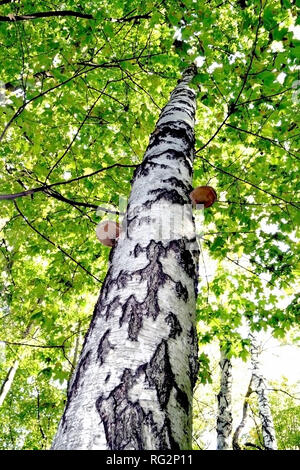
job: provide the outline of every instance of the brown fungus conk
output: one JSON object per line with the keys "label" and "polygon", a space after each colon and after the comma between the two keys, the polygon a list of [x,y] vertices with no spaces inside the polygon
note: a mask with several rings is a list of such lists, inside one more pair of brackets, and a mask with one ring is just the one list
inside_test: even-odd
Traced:
{"label": "brown fungus conk", "polygon": [[212,206],[217,199],[217,195],[215,189],[209,186],[200,186],[196,188],[190,193],[190,198],[194,207],[198,204],[203,204],[205,209],[211,206]]}
{"label": "brown fungus conk", "polygon": [[119,237],[120,233],[120,227],[118,222],[112,221],[103,221],[98,224],[96,229],[96,233],[97,237],[102,244],[106,246],[112,247],[115,245],[116,241]]}

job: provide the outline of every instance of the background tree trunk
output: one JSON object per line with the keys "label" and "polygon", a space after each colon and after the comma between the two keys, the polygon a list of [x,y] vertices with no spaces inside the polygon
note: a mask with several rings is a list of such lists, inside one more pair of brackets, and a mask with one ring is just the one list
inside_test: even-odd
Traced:
{"label": "background tree trunk", "polygon": [[9,369],[1,387],[0,392],[0,405],[1,407],[6,397],[10,390],[17,370],[19,365],[19,361],[17,358]]}
{"label": "background tree trunk", "polygon": [[220,364],[221,375],[220,386],[220,390],[218,396],[218,405],[217,428],[217,450],[228,450],[230,447],[230,438],[232,431],[232,412],[231,408],[232,380],[232,365],[230,360],[226,356],[226,355],[221,348],[220,355],[221,353]]}
{"label": "background tree trunk", "polygon": [[269,403],[268,398],[267,388],[263,374],[261,368],[259,357],[259,348],[256,337],[253,333],[250,333],[251,347],[252,378],[253,389],[256,393],[258,398],[259,415],[261,421],[264,446],[266,450],[273,450],[277,449],[276,439],[273,421]]}
{"label": "background tree trunk", "polygon": [[155,130],[151,136],[143,161],[135,172],[123,232],[110,256],[110,267],[101,291],[77,367],[69,386],[66,406],[52,449],[112,449],[116,450],[161,449],[190,449],[192,425],[192,392],[197,376],[198,367],[197,352],[197,335],[195,325],[195,309],[196,305],[198,249],[189,195],[192,180],[194,149],[195,92],[188,85],[197,69],[193,66],[186,70],[172,94],[169,102],[162,111]]}
{"label": "background tree trunk", "polygon": [[246,424],[248,412],[249,404],[249,398],[253,390],[252,389],[252,384],[253,376],[251,376],[251,377],[245,397],[244,401],[243,406],[242,418],[233,435],[232,444],[233,450],[241,450],[241,447],[239,443],[239,439],[242,432]]}
{"label": "background tree trunk", "polygon": [[[23,353],[19,353],[19,357],[18,358],[14,360],[13,364],[9,369],[4,380],[0,389],[0,407],[1,407],[10,391],[17,371],[20,363],[22,360],[25,354],[24,350]],[[22,339],[25,339],[29,334],[32,328],[33,324],[34,323],[30,322],[27,327],[22,336]],[[37,333],[38,330],[36,330],[33,336]],[[40,303],[40,299],[38,299],[38,303]]]}

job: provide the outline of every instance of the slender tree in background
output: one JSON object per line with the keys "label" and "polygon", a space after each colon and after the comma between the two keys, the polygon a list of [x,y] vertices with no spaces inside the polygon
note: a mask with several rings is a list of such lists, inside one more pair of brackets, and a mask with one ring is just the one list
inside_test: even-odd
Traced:
{"label": "slender tree in background", "polygon": [[221,355],[219,364],[221,373],[220,382],[220,389],[219,393],[217,397],[218,401],[217,432],[217,450],[228,450],[230,447],[230,439],[232,431],[232,413],[231,404],[232,396],[231,398],[232,390],[232,365],[230,359],[226,355],[222,347],[220,353]]}
{"label": "slender tree in background", "polygon": [[[23,352],[18,351],[18,357],[14,360],[12,365],[8,370],[4,380],[3,381],[0,390],[0,407],[3,404],[11,388],[17,371],[20,363],[25,355],[25,354],[24,350]],[[30,334],[32,327],[32,322],[30,322],[23,334],[22,337],[24,339]],[[33,338],[37,331],[32,335]],[[40,302],[40,298],[38,301]]]}
{"label": "slender tree in background", "polygon": [[195,92],[187,85],[196,73],[196,66],[191,66],[186,71],[171,95],[170,100],[161,113],[141,164],[136,170],[126,216],[126,229],[111,254],[109,271],[103,285],[77,367],[69,386],[67,402],[52,449],[113,449],[117,450],[160,449],[191,449],[192,415],[192,392],[197,376],[197,335],[195,325],[195,304],[196,300],[198,251],[191,205],[189,199],[193,171],[194,137]]}
{"label": "slender tree in background", "polygon": [[243,406],[242,414],[242,418],[233,435],[232,442],[232,443],[233,450],[241,450],[241,446],[239,442],[239,439],[242,432],[245,427],[247,419],[249,406],[249,398],[252,392],[253,392],[252,387],[252,380],[253,376],[251,376],[247,391],[245,395]]}
{"label": "slender tree in background", "polygon": [[276,439],[274,426],[268,398],[267,388],[261,368],[259,354],[260,356],[259,346],[257,339],[253,333],[250,333],[249,337],[251,341],[251,353],[252,375],[252,382],[253,390],[257,393],[259,413],[261,423],[263,440],[264,448],[267,450],[273,450],[277,449]]}
{"label": "slender tree in background", "polygon": [[17,370],[19,366],[19,361],[20,360],[16,359],[13,364],[8,371],[6,376],[2,384],[0,391],[0,406],[2,405],[6,397],[9,392],[15,376]]}

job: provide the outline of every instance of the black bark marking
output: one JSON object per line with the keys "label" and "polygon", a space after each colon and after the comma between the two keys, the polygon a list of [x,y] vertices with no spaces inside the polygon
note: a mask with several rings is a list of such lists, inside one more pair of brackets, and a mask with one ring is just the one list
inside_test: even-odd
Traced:
{"label": "black bark marking", "polygon": [[146,377],[150,386],[155,388],[156,390],[159,403],[162,410],[166,409],[169,401],[171,392],[173,388],[176,390],[175,397],[179,404],[184,410],[186,414],[189,414],[190,406],[189,400],[185,392],[181,390],[177,384],[170,362],[169,355],[168,344],[166,340],[163,340],[157,348],[155,353],[145,371]]}
{"label": "black bark marking", "polygon": [[195,326],[192,326],[189,332],[188,337],[188,341],[190,346],[189,365],[189,374],[191,382],[192,388],[193,389],[197,381],[198,377],[199,368],[200,364],[199,365],[198,350],[198,340],[197,331]]}
{"label": "black bark marking", "polygon": [[143,161],[135,170],[133,174],[132,185],[136,179],[142,177],[146,177],[150,174],[148,173],[155,168],[168,169],[168,167],[166,164],[162,164],[158,162],[151,161],[151,156],[149,157],[145,156],[144,160]]}
{"label": "black bark marking", "polygon": [[114,347],[110,342],[108,338],[110,334],[110,329],[108,329],[104,334],[100,340],[97,351],[97,358],[101,365],[104,363],[106,358],[108,354],[111,349],[114,349]]}
{"label": "black bark marking", "polygon": [[[181,144],[185,145],[187,151],[191,149],[194,145],[194,135],[193,131],[188,124],[183,121],[170,121],[167,123],[160,125],[150,137],[149,144],[147,148],[146,153],[154,147],[158,146],[163,143],[162,141],[164,140],[172,144],[174,139],[178,139]],[[173,110],[178,110],[183,111],[179,108],[173,107],[173,108],[164,113],[163,117],[167,116],[173,113]],[[187,113],[185,109],[184,111],[193,119],[193,113]],[[169,139],[172,138],[171,142]]]}
{"label": "black bark marking", "polygon": [[120,297],[118,294],[107,306],[105,316],[106,320],[107,320],[113,316],[118,307],[121,307],[120,298]]}
{"label": "black bark marking", "polygon": [[193,242],[185,239],[179,239],[177,240],[172,240],[169,245],[170,247],[175,253],[176,258],[178,263],[190,278],[194,279],[198,277],[197,274],[197,267],[194,261],[194,257],[192,254],[191,250],[187,249],[187,244]]}
{"label": "black bark marking", "polygon": [[[102,300],[107,298],[108,295],[110,290],[110,286],[112,279],[112,264],[111,264],[108,270],[107,275],[101,289],[99,298],[98,303],[99,301],[99,307],[102,303]],[[112,248],[111,252],[113,250]],[[99,309],[100,311],[100,306]]]}
{"label": "black bark marking", "polygon": [[125,369],[120,384],[113,389],[106,399],[101,394],[96,401],[96,407],[104,426],[107,443],[111,450],[145,450],[145,445],[142,438],[143,429],[147,429],[150,433],[154,441],[154,448],[162,450],[174,449],[178,450],[180,445],[172,438],[171,431],[171,427],[169,419],[165,418],[162,428],[160,430],[154,421],[152,412],[146,413],[141,406],[138,400],[133,403],[129,398],[129,392],[136,381],[145,370],[145,366],[140,366],[134,375],[129,369]]}
{"label": "black bark marking", "polygon": [[191,405],[189,400],[187,394],[183,391],[176,385],[176,394],[175,396],[177,401],[184,410],[187,415],[189,414]]}
{"label": "black bark marking", "polygon": [[64,434],[67,430],[67,420],[66,415],[73,396],[77,395],[80,386],[83,383],[82,376],[84,372],[87,368],[90,362],[91,351],[89,350],[81,359],[78,364],[74,381],[69,383],[67,394],[67,402],[62,418],[62,425]]}
{"label": "black bark marking", "polygon": [[140,406],[132,403],[128,398],[128,392],[134,381],[134,377],[129,369],[125,369],[122,375],[120,384],[112,390],[108,397],[105,400],[101,394],[96,401],[96,407],[103,423],[107,441],[110,449],[117,450],[125,450],[129,442],[134,449],[140,450],[142,444],[140,433],[143,413]]}
{"label": "black bark marking", "polygon": [[121,270],[116,280],[117,287],[120,289],[125,288],[130,280],[132,280],[132,277],[134,273],[129,273],[125,271]]}
{"label": "black bark marking", "polygon": [[155,353],[150,362],[146,370],[146,377],[148,381],[150,386],[155,388],[157,393],[158,400],[160,404],[161,409],[164,410],[169,402],[170,394],[175,382],[175,378],[170,364],[168,346],[167,342],[164,339],[157,348]]}
{"label": "black bark marking", "polygon": [[[180,107],[177,105],[178,103],[177,99],[175,103],[175,104],[171,106],[168,106],[168,109],[163,113],[163,117],[165,117],[174,113],[174,111],[184,112],[185,113],[192,119],[194,118],[194,110],[187,107]],[[175,120],[174,122],[176,122]]]}
{"label": "black bark marking", "polygon": [[177,283],[176,281],[175,288],[177,297],[184,300],[184,302],[187,302],[188,298],[189,297],[187,288],[179,281]]}
{"label": "black bark marking", "polygon": [[[157,243],[152,240],[146,248],[141,248],[139,244],[136,245],[135,250],[135,255],[145,252],[149,262],[145,267],[135,271],[135,275],[140,277],[141,280],[147,281],[147,294],[143,302],[138,302],[133,294],[127,300],[123,307],[123,313],[120,319],[120,327],[123,323],[126,319],[128,322],[128,338],[135,342],[138,338],[138,334],[142,326],[144,317],[152,317],[155,321],[160,311],[158,300],[158,292],[160,287],[164,285],[169,276],[164,273],[160,260],[160,256],[165,256],[165,249],[161,242]],[[123,275],[125,279],[125,273],[123,272]]]}
{"label": "black bark marking", "polygon": [[189,100],[193,101],[194,104],[195,99],[195,95],[193,91],[187,88],[182,89],[181,87],[176,89],[172,92],[171,97],[174,98],[178,95],[181,95],[181,97],[184,97],[185,94]]}
{"label": "black bark marking", "polygon": [[143,251],[142,247],[138,244],[137,244],[134,249],[134,256],[137,257],[143,252]]}
{"label": "black bark marking", "polygon": [[71,386],[71,391],[70,389],[71,394],[76,396],[78,392],[80,385],[80,380],[82,383],[82,376],[84,372],[87,368],[90,362],[91,355],[91,351],[89,350],[81,359],[78,365],[77,370],[74,381],[73,382]]}
{"label": "black bark marking", "polygon": [[169,149],[166,153],[165,151],[165,157],[169,160],[179,160],[181,164],[183,164],[186,168],[190,176],[192,175],[193,171],[193,169],[192,164],[190,159],[186,157],[185,153],[181,151],[173,149]]}
{"label": "black bark marking", "polygon": [[119,320],[120,328],[124,321],[128,320],[128,338],[133,341],[137,341],[138,337],[139,330],[142,328],[143,318],[146,312],[144,308],[146,303],[139,303],[136,299],[134,295],[131,295],[123,306],[122,309],[122,315]]}
{"label": "black bark marking", "polygon": [[127,207],[126,214],[123,220],[122,227],[122,231],[127,234],[126,235],[128,238],[129,227],[132,223],[136,221],[138,217],[140,211],[140,207],[138,206],[136,206],[132,208],[132,206],[129,201]]}
{"label": "black bark marking", "polygon": [[134,249],[134,256],[138,257],[141,253],[145,253],[149,263],[144,267],[134,272],[127,272],[122,269],[114,280],[109,274],[106,280],[103,292],[104,300],[113,287],[120,289],[125,288],[135,275],[138,280],[147,282],[147,294],[144,301],[140,302],[132,294],[122,306],[117,295],[106,307],[106,318],[111,318],[119,307],[122,309],[122,314],[119,320],[120,327],[126,321],[128,321],[128,338],[133,341],[137,341],[139,332],[142,327],[144,317],[152,317],[155,321],[160,311],[158,300],[158,293],[160,288],[165,285],[167,280],[174,284],[175,291],[178,298],[182,298],[186,302],[188,299],[188,292],[186,287],[179,281],[174,280],[164,272],[160,259],[167,256],[170,251],[174,252],[177,263],[181,266],[188,276],[194,280],[194,285],[197,285],[198,280],[197,271],[197,266],[194,261],[196,250],[191,251],[188,247],[189,243],[194,247],[195,240],[181,239],[177,239],[165,244],[151,240],[146,247],[142,247],[137,243]]}
{"label": "black bark marking", "polygon": [[150,216],[144,216],[146,217],[141,217],[139,220],[139,225],[142,225],[144,223],[148,225],[150,224],[152,220]]}
{"label": "black bark marking", "polygon": [[188,196],[193,189],[193,187],[192,186],[188,184],[184,184],[183,181],[175,177],[169,177],[171,178],[163,179],[162,181],[163,183],[167,183],[178,188],[179,188]]}
{"label": "black bark marking", "polygon": [[185,106],[191,107],[195,113],[195,107],[194,103],[192,103],[190,99],[185,100],[182,98],[180,99],[176,99],[176,104],[178,104],[179,103],[184,105]]}
{"label": "black bark marking", "polygon": [[170,332],[169,337],[174,339],[177,337],[175,336],[180,336],[183,330],[177,317],[174,313],[170,312],[165,319],[166,323],[170,326]]}
{"label": "black bark marking", "polygon": [[165,200],[171,203],[172,204],[177,204],[184,205],[187,201],[184,197],[179,194],[177,190],[173,189],[170,190],[166,189],[159,188],[157,189],[151,190],[150,189],[149,194],[156,194],[156,197],[152,200],[147,201],[144,205],[145,205],[145,207],[149,208],[154,204],[161,200]]}

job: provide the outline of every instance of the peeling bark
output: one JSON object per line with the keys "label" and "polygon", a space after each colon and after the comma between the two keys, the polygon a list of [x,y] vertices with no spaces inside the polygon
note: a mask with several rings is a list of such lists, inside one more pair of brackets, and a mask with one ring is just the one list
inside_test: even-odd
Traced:
{"label": "peeling bark", "polygon": [[220,368],[221,372],[220,389],[219,393],[217,397],[218,401],[217,433],[217,450],[228,450],[230,447],[230,438],[232,431],[232,412],[231,405],[232,383],[232,365],[230,360],[226,356],[223,350],[221,348]]}
{"label": "peeling bark", "polygon": [[136,170],[132,182],[132,189],[121,235],[110,255],[110,266],[97,303],[91,324],[85,339],[80,359],[68,389],[67,404],[52,449],[111,449],[115,450],[168,449],[190,449],[192,429],[192,392],[198,373],[197,335],[195,327],[195,313],[198,272],[198,248],[189,194],[191,190],[194,142],[195,93],[188,85],[197,70],[193,66],[186,70],[172,94],[169,102],[162,111],[155,130],[151,136],[143,161]]}
{"label": "peeling bark", "polygon": [[268,397],[267,387],[261,368],[259,357],[259,348],[256,337],[253,333],[250,333],[251,347],[252,380],[253,388],[257,395],[258,399],[259,414],[261,422],[262,430],[263,441],[265,450],[276,450],[277,446],[274,426],[271,412]]}

